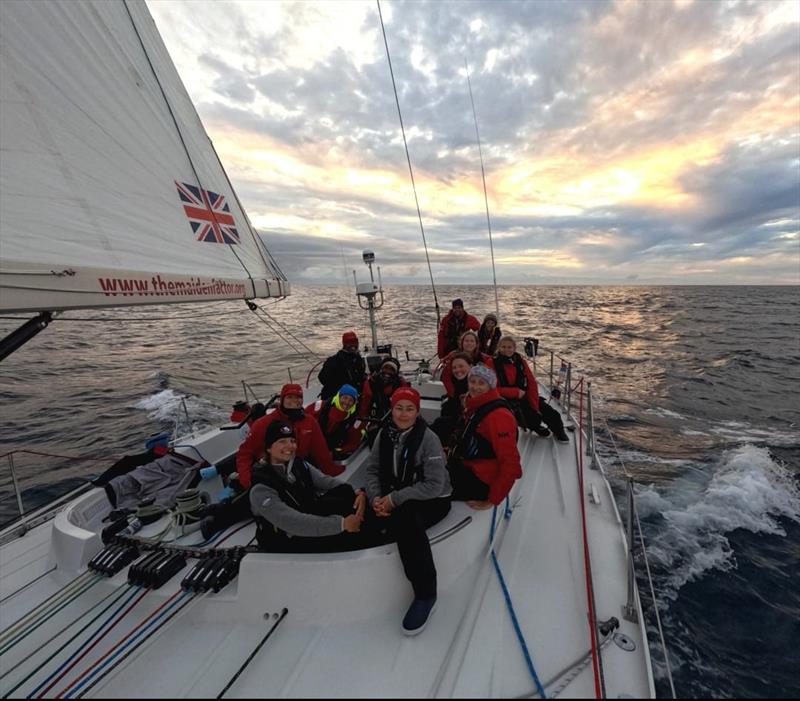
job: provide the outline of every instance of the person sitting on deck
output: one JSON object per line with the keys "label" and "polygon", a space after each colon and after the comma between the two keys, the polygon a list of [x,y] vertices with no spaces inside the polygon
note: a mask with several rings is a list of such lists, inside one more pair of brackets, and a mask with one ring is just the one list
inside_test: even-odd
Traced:
{"label": "person sitting on deck", "polygon": [[479,364],[471,368],[468,377],[468,394],[465,400],[465,426],[454,448],[450,453],[447,465],[453,487],[453,500],[466,501],[469,506],[475,509],[486,509],[500,504],[509,493],[515,481],[522,475],[519,451],[517,447],[517,422],[506,401],[501,398],[496,389],[497,379],[494,370]]}
{"label": "person sitting on deck", "polygon": [[498,324],[497,316],[492,313],[486,315],[478,331],[479,347],[480,352],[492,356],[496,353],[497,346],[502,334]]}
{"label": "person sitting on deck", "polygon": [[446,449],[450,446],[464,411],[464,399],[468,392],[468,373],[473,365],[471,357],[468,353],[458,351],[449,355],[442,372],[441,378],[446,391],[446,395],[441,407],[440,415],[433,423],[431,427],[440,439]]}
{"label": "person sitting on deck", "polygon": [[248,435],[238,448],[236,458],[236,468],[241,486],[245,489],[249,488],[252,465],[264,456],[264,438],[267,428],[273,421],[280,420],[291,424],[296,435],[298,457],[307,458],[325,474],[335,476],[344,471],[344,466],[334,464],[331,454],[319,425],[314,417],[305,414],[303,407],[303,390],[299,384],[286,384],[281,388],[279,405],[277,409],[254,422]]}
{"label": "person sitting on deck", "polygon": [[318,375],[319,382],[323,385],[320,395],[323,400],[330,399],[345,384],[360,388],[366,376],[366,362],[359,352],[359,342],[356,333],[350,330],[342,335],[342,348],[335,354],[326,359]]}
{"label": "person sitting on deck", "polygon": [[501,396],[510,402],[518,416],[520,425],[534,431],[541,436],[548,436],[550,431],[541,424],[543,420],[559,442],[568,442],[561,415],[539,396],[537,382],[527,362],[516,350],[516,343],[513,337],[506,335],[501,338],[498,347],[498,352],[495,356],[494,363],[498,381],[498,391]]}
{"label": "person sitting on deck", "polygon": [[[483,364],[493,369],[493,360],[491,356],[481,352],[478,335],[474,330],[469,330],[464,332],[458,341],[458,351],[468,354],[470,357],[472,365]],[[443,364],[447,364],[449,356],[443,360]]]}
{"label": "person sitting on deck", "polygon": [[249,495],[250,506],[257,525],[256,536],[260,549],[271,552],[332,552],[356,549],[364,546],[356,535],[361,529],[366,507],[366,497],[363,490],[354,491],[350,485],[322,473],[311,464],[296,455],[297,449],[294,426],[281,420],[275,420],[269,424],[264,434],[264,458],[257,463],[252,472],[252,485]]}
{"label": "person sitting on deck", "polygon": [[264,438],[269,427],[278,420],[292,426],[297,445],[297,457],[308,459],[326,475],[333,476],[341,474],[346,468],[334,462],[322,431],[315,418],[304,413],[303,406],[303,391],[301,385],[288,383],[281,388],[278,407],[252,423],[249,433],[240,445],[236,454],[236,470],[240,491],[231,498],[209,506],[207,515],[201,523],[202,535],[207,538],[225,528],[251,516],[250,503],[247,493],[251,485],[253,465],[264,457]]}
{"label": "person sitting on deck", "polygon": [[343,460],[350,456],[360,445],[364,435],[357,413],[358,393],[356,389],[348,384],[344,384],[333,397],[328,400],[319,399],[306,407],[306,413],[316,419],[323,433],[334,460]]}
{"label": "person sitting on deck", "polygon": [[450,352],[458,349],[458,340],[467,329],[477,331],[480,327],[480,322],[473,316],[465,312],[462,299],[453,299],[452,308],[441,320],[437,339],[437,354],[440,359],[444,359]]}
{"label": "person sitting on deck", "polygon": [[367,496],[375,519],[369,526],[387,531],[391,540],[396,540],[404,571],[413,588],[414,598],[402,622],[403,633],[414,636],[424,629],[437,599],[437,575],[426,531],[449,513],[451,488],[440,441],[420,416],[420,395],[414,388],[403,387],[396,390],[391,397],[391,421],[379,431],[366,466]]}
{"label": "person sitting on deck", "polygon": [[399,374],[400,363],[395,357],[386,357],[381,363],[377,371],[373,372],[363,383],[362,394],[358,414],[369,421],[367,441],[372,445],[375,434],[385,420],[387,420],[391,409],[390,404],[391,395],[399,388],[408,386],[408,382]]}

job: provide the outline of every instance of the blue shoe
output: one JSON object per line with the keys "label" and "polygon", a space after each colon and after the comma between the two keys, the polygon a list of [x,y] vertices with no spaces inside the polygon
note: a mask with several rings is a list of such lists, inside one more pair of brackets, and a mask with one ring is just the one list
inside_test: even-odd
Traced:
{"label": "blue shoe", "polygon": [[437,600],[435,596],[428,599],[419,599],[415,598],[412,602],[402,622],[403,633],[408,636],[414,636],[422,632],[426,626],[430,616],[435,608]]}

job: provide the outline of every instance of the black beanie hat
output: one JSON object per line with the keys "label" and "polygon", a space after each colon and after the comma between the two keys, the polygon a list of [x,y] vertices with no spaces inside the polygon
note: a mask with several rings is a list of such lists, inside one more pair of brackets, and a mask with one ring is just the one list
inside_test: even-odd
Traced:
{"label": "black beanie hat", "polygon": [[265,433],[264,445],[267,451],[277,440],[284,438],[296,438],[295,433],[291,425],[279,420],[273,420],[268,426]]}

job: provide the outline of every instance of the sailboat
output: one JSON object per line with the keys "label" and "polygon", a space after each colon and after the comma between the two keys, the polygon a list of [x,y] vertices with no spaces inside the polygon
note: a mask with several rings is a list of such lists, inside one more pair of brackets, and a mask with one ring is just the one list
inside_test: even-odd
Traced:
{"label": "sailboat", "polygon": [[[643,613],[633,571],[632,538],[625,530],[593,443],[588,386],[564,373],[561,398],[551,400],[572,430],[569,444],[522,433],[518,441],[524,472],[501,507],[478,512],[459,502],[429,533],[438,573],[439,606],[426,630],[414,639],[403,636],[399,623],[411,596],[394,543],[352,552],[301,555],[259,552],[251,546],[256,526],[247,520],[202,543],[177,508],[140,528],[103,536],[112,507],[103,488],[89,488],[0,532],[0,686],[3,697],[422,697],[654,697],[654,683]],[[142,1],[0,3],[2,43],[2,263],[0,267],[0,307],[5,312],[38,313],[2,344],[5,355],[21,345],[61,311],[81,308],[286,296],[290,286],[250,225]],[[202,493],[213,500],[230,472],[242,432],[221,427],[172,438],[171,450],[188,461]],[[428,367],[402,369],[422,395],[422,415],[431,422],[439,413],[444,388]],[[360,485],[368,452],[364,445],[346,461],[341,479]],[[357,286],[359,298],[372,313],[383,290],[374,281]],[[307,382],[305,403],[315,399],[320,386]]]}

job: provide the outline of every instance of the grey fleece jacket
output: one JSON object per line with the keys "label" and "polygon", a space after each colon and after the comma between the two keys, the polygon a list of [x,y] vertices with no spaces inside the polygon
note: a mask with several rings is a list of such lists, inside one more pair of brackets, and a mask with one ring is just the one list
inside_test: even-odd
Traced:
{"label": "grey fleece jacket", "polygon": [[[251,487],[249,498],[253,515],[262,517],[274,526],[284,531],[291,536],[317,537],[335,535],[343,532],[343,519],[340,515],[322,516],[303,513],[282,501],[277,491],[265,484],[256,484]],[[313,486],[318,493],[324,493],[344,483],[339,480],[326,475],[307,462]],[[287,478],[287,465],[271,465],[268,469],[273,469],[283,477]],[[289,473],[291,481],[294,476]]]}
{"label": "grey fleece jacket", "polygon": [[[390,493],[392,503],[396,508],[408,500],[426,500],[448,496],[453,493],[448,472],[446,468],[443,451],[440,440],[430,428],[426,428],[423,438],[415,457],[415,466],[423,465],[423,478],[413,484]],[[386,429],[382,429],[376,439],[366,465],[366,487],[368,504],[377,496],[386,496],[381,493],[379,472],[380,440],[388,439]],[[394,451],[394,467],[395,471],[401,451],[410,433],[411,428],[401,434],[399,442]]]}

